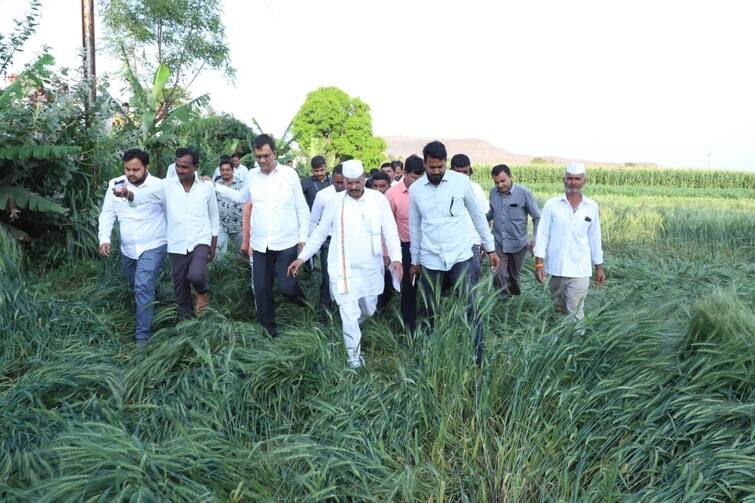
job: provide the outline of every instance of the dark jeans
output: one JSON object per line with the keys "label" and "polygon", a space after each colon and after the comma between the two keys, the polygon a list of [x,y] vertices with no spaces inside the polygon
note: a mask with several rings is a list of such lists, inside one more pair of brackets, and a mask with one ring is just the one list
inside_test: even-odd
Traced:
{"label": "dark jeans", "polygon": [[495,284],[504,298],[521,294],[521,287],[520,274],[528,249],[527,245],[515,253],[507,253],[503,251],[498,243],[496,243],[496,252],[500,259],[500,266],[495,275]]}
{"label": "dark jeans", "polygon": [[321,313],[322,314],[329,312],[333,301],[331,295],[328,268],[328,254],[330,242],[330,238],[328,238],[322,246],[319,253],[320,253],[321,281],[319,292],[319,302]]}
{"label": "dark jeans", "polygon": [[275,321],[275,307],[273,299],[273,279],[275,278],[282,294],[300,304],[305,296],[299,287],[297,278],[287,276],[287,267],[295,260],[298,254],[297,245],[283,250],[269,250],[265,252],[253,251],[253,279],[255,296],[256,314],[258,321],[272,337],[278,336]]}
{"label": "dark jeans", "polygon": [[171,274],[174,285],[176,301],[180,316],[184,319],[188,319],[194,316],[194,308],[191,287],[198,293],[203,294],[208,292],[207,275],[207,265],[209,261],[210,246],[206,245],[197,245],[192,251],[186,254],[170,253],[171,263]]}
{"label": "dark jeans", "polygon": [[474,272],[473,257],[465,261],[457,263],[448,271],[433,270],[423,267],[420,281],[421,309],[421,316],[426,319],[430,330],[434,329],[434,319],[443,283],[446,281],[450,282],[452,288],[458,291],[459,295],[466,298],[467,308],[467,319],[470,323],[473,330],[475,354],[475,360],[478,366],[482,363],[483,344],[482,335],[482,324],[476,311],[472,289],[478,280],[478,276]]}
{"label": "dark jeans", "polygon": [[167,244],[160,247],[144,251],[137,260],[121,255],[122,270],[135,294],[136,310],[136,321],[135,340],[140,341],[145,341],[149,339],[151,334],[151,324],[154,312],[155,290],[158,276],[166,257]]}
{"label": "dark jeans", "polygon": [[416,329],[417,307],[417,291],[419,284],[418,279],[413,286],[409,272],[411,264],[410,242],[401,242],[402,258],[403,274],[401,286],[401,313],[404,324],[411,334]]}
{"label": "dark jeans", "polygon": [[377,309],[380,310],[384,309],[388,304],[392,298],[394,293],[392,275],[389,268],[386,267],[384,274],[384,287],[383,292],[378,297],[377,305]]}

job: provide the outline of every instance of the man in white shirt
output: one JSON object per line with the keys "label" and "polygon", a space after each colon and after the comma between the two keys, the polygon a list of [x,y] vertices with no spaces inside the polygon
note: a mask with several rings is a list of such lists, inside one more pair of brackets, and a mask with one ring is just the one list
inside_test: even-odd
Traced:
{"label": "man in white shirt", "polygon": [[[335,167],[331,178],[332,184],[316,193],[312,207],[308,234],[310,236],[321,220],[324,210],[330,200],[345,188],[344,184],[343,167],[341,163]],[[332,301],[332,297],[330,291],[330,283],[328,271],[328,250],[330,243],[330,233],[320,249],[320,261],[321,279],[319,295],[319,302],[320,310],[319,319],[321,323],[327,323]]]}
{"label": "man in white shirt", "polygon": [[[239,181],[241,185],[246,185],[248,182],[249,172],[248,168],[240,163],[240,154],[235,153],[230,156],[230,162],[233,169],[233,177]],[[217,180],[220,175],[220,164],[215,170],[212,177],[213,181]],[[221,157],[221,160],[225,159],[225,157]]]}
{"label": "man in white shirt", "polygon": [[388,175],[389,179],[390,187],[398,183],[398,180],[395,179],[395,168],[391,162],[385,162],[381,164],[380,171]]}
{"label": "man in white shirt", "polygon": [[[470,180],[476,201],[483,212],[487,213],[489,204],[483,190],[479,184],[471,179],[473,172],[470,159],[466,154],[455,154],[451,160],[451,169],[468,177]],[[478,277],[481,273],[480,246],[481,244],[480,236],[477,232],[471,218],[467,217],[470,240],[472,244],[472,268],[474,272]]]}
{"label": "man in white shirt", "polygon": [[[164,180],[162,184],[148,191],[131,191],[126,188],[114,190],[116,196],[127,198],[133,207],[156,202],[163,202],[166,208],[167,226],[167,250],[171,259],[172,278],[174,283],[176,301],[181,317],[185,319],[202,314],[209,301],[206,265],[212,261],[215,255],[219,230],[219,217],[216,197],[212,182],[202,181],[196,174],[199,162],[199,153],[191,148],[179,148],[176,152],[175,166],[177,177]],[[196,305],[192,302],[191,286],[196,292]]]}
{"label": "man in white shirt", "polygon": [[164,203],[157,202],[133,208],[124,200],[114,197],[113,190],[116,185],[130,188],[135,192],[148,190],[161,184],[162,180],[149,174],[149,154],[139,149],[130,149],[122,156],[125,177],[119,177],[109,181],[99,219],[98,233],[99,237],[99,251],[101,256],[108,257],[110,253],[110,239],[115,220],[119,222],[121,259],[122,270],[135,294],[136,310],[136,324],[135,337],[137,345],[145,345],[151,335],[151,323],[153,318],[156,282],[167,253],[166,223]]}
{"label": "man in white shirt", "polygon": [[261,134],[254,141],[254,153],[258,166],[250,171],[249,182],[242,190],[238,191],[220,185],[216,186],[217,195],[239,202],[252,201],[250,246],[253,254],[253,280],[257,319],[272,337],[277,336],[273,295],[273,277],[277,280],[281,293],[297,305],[304,305],[304,296],[295,277],[288,277],[286,270],[306,242],[309,223],[309,209],[303,194],[299,177],[294,169],[277,163],[274,140],[269,135]]}
{"label": "man in white shirt", "polygon": [[486,220],[485,211],[480,208],[468,177],[446,169],[447,154],[445,146],[436,140],[424,146],[423,152],[426,174],[409,187],[410,200],[409,223],[411,258],[410,274],[415,278],[420,277],[420,292],[423,299],[421,314],[429,321],[430,329],[434,329],[434,317],[442,284],[447,280],[467,299],[467,316],[473,328],[474,334],[475,360],[478,366],[482,364],[482,326],[476,311],[471,288],[479,279],[472,266],[472,248],[470,243],[467,217],[471,218],[494,271],[498,268],[499,260],[495,252],[494,241]]}
{"label": "man in white shirt", "polygon": [[549,286],[556,310],[560,314],[570,314],[580,321],[584,316],[583,302],[588,291],[593,264],[595,269],[596,284],[601,287],[605,281],[598,204],[581,193],[587,179],[585,167],[581,164],[569,164],[566,168],[564,179],[565,194],[547,200],[543,207],[535,241],[535,275],[538,282],[544,283],[546,273],[551,275]]}
{"label": "man in white shirt", "polygon": [[383,290],[384,263],[383,258],[383,241],[388,251],[391,261],[389,266],[399,284],[402,276],[401,251],[396,225],[386,198],[375,190],[365,189],[364,169],[360,160],[350,160],[343,163],[346,191],[335,195],[328,204],[322,218],[297,258],[288,268],[288,274],[295,276],[302,264],[317,252],[330,234],[329,266],[331,290],[338,305],[342,321],[344,341],[348,356],[348,363],[351,368],[357,368],[363,365],[360,346],[361,338],[360,324],[375,312],[378,296]]}

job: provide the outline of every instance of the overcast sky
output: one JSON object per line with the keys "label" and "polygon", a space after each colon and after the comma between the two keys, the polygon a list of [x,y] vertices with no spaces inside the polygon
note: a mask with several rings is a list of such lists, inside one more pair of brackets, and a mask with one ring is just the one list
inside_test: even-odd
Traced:
{"label": "overcast sky", "polygon": [[[710,153],[710,167],[755,170],[755,32],[750,1],[600,0],[541,1],[338,0],[224,0],[226,31],[237,78],[233,85],[219,75],[207,75],[192,86],[192,93],[210,92],[214,109],[230,112],[247,123],[254,116],[268,132],[281,133],[312,89],[334,85],[370,104],[376,134],[484,139],[509,151],[533,155],[557,155],[615,162],[648,161],[670,166],[706,167]],[[81,39],[80,0],[45,0],[40,28],[17,65],[26,62],[47,43],[60,64],[75,67]],[[0,30],[7,34],[11,19],[26,11],[25,0],[0,0]],[[99,53],[98,71],[116,71],[118,64]],[[112,90],[118,98],[127,98],[116,85]]]}

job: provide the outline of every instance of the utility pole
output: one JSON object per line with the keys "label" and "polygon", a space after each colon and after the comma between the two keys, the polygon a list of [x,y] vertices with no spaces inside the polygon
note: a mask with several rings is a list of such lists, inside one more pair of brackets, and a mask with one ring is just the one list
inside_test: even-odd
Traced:
{"label": "utility pole", "polygon": [[96,98],[96,77],[95,54],[95,36],[94,13],[94,0],[81,0],[82,34],[82,44],[84,52],[83,60],[84,76],[88,86],[88,99],[86,104],[87,115],[93,106]]}

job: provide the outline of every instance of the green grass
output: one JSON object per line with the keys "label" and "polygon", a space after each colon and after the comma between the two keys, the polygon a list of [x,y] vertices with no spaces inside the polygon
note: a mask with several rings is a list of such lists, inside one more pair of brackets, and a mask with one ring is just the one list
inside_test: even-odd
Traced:
{"label": "green grass", "polygon": [[[570,322],[555,320],[546,289],[533,282],[531,262],[526,265],[523,296],[503,305],[487,294],[490,282],[480,284],[480,308],[486,319],[486,351],[483,369],[473,366],[472,345],[459,302],[446,301],[435,332],[422,338],[403,335],[394,311],[373,318],[364,325],[364,352],[369,367],[359,372],[349,371],[338,325],[321,327],[314,311],[282,303],[277,311],[284,333],[271,341],[254,321],[245,265],[236,259],[212,265],[212,312],[203,320],[176,323],[168,276],[160,284],[156,334],[148,347],[140,351],[132,345],[133,303],[118,272],[117,261],[73,261],[42,276],[33,274],[14,244],[0,235],[0,501],[318,501],[322,500],[485,501],[755,501],[755,270],[748,194],[726,189],[710,200],[685,190],[647,196],[657,203],[632,207],[633,196],[595,191],[603,213],[608,281],[604,289],[591,288],[587,302],[587,334],[578,336]],[[316,300],[317,274],[304,278],[308,299]],[[554,192],[535,190],[540,202]]]}

